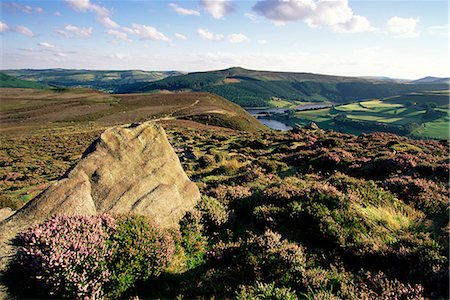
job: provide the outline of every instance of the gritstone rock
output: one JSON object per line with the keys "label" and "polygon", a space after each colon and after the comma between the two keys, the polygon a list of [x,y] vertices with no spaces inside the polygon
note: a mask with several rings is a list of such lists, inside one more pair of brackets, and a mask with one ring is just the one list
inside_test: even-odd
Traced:
{"label": "gritstone rock", "polygon": [[19,232],[56,214],[70,214],[93,215],[106,212],[114,214],[127,213],[133,213],[152,217],[161,225],[165,227],[176,227],[180,219],[186,212],[194,207],[200,196],[198,188],[185,174],[178,158],[168,141],[164,129],[150,122],[140,124],[133,124],[127,127],[114,127],[106,130],[85,152],[82,159],[61,179],[48,188],[9,218],[0,223],[0,243],[3,243]]}

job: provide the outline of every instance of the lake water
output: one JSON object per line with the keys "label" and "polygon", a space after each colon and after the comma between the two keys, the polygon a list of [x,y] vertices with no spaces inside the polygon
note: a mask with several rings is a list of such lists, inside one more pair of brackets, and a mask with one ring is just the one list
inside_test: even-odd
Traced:
{"label": "lake water", "polygon": [[276,120],[269,119],[263,118],[257,118],[259,121],[270,128],[277,130],[286,131],[291,130],[292,128],[292,127],[285,124]]}
{"label": "lake water", "polygon": [[287,110],[294,110],[299,111],[313,109],[317,109],[329,107],[332,105],[322,104],[309,104],[307,105],[300,105],[294,108],[243,108],[246,110],[252,115],[254,116],[259,114],[270,113],[283,113]]}
{"label": "lake water", "polygon": [[270,128],[277,130],[286,131],[292,129],[292,127],[286,124],[276,120],[271,119],[270,116],[264,115],[267,113],[283,113],[287,110],[291,110],[295,109],[297,111],[326,108],[332,106],[325,104],[310,104],[306,105],[301,105],[296,107],[292,109],[286,108],[245,108],[250,114],[258,119],[262,123]]}

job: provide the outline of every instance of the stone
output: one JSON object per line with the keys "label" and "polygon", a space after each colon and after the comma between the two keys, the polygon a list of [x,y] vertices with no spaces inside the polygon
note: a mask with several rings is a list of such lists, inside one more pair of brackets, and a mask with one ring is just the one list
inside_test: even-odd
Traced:
{"label": "stone", "polygon": [[317,130],[321,128],[314,122],[311,122],[304,128],[309,129]]}
{"label": "stone", "polygon": [[12,238],[15,234],[56,214],[68,214],[93,215],[106,212],[113,214],[130,213],[149,216],[163,227],[177,227],[179,221],[188,210],[192,209],[200,198],[200,194],[198,188],[186,175],[175,152],[169,143],[163,128],[150,122],[110,128],[102,133],[100,137],[89,146],[82,158],[74,167],[67,171],[65,176],[48,188],[9,218],[0,223],[0,242]]}

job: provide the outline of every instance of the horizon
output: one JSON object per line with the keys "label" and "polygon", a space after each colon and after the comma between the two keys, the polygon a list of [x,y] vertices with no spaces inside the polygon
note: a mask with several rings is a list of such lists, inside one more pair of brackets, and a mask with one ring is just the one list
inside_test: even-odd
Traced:
{"label": "horizon", "polygon": [[238,66],[233,66],[223,69],[212,69],[204,71],[194,71],[172,70],[155,70],[133,69],[96,69],[74,68],[48,68],[36,69],[32,68],[10,69],[0,69],[0,71],[30,70],[33,71],[56,70],[91,71],[118,72],[129,71],[156,72],[178,72],[187,74],[196,73],[202,73],[218,71],[223,71],[235,68],[239,68],[248,71],[262,72],[283,73],[288,73],[309,74],[330,76],[343,77],[366,78],[385,78],[395,80],[417,80],[427,78],[433,78],[450,79],[450,77],[446,77],[426,76],[418,78],[406,79],[408,78],[398,78],[383,76],[362,75],[360,76],[349,76],[337,74],[323,74],[308,72],[287,71],[271,70],[261,70],[249,69]]}
{"label": "horizon", "polygon": [[238,66],[250,70],[323,74],[335,76],[358,77],[387,77],[395,79],[417,79],[425,77],[450,77],[450,62],[448,54],[448,3],[444,1],[319,1],[315,0],[295,1],[256,0],[250,1],[212,0],[190,1],[114,1],[66,0],[62,1],[4,1],[1,5],[2,14],[0,24],[2,47],[1,69],[38,69],[123,70],[201,72],[225,69]]}

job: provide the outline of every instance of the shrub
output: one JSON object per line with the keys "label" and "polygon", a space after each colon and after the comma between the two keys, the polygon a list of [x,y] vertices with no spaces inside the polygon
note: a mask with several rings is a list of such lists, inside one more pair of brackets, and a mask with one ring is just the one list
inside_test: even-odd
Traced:
{"label": "shrub", "polygon": [[397,195],[408,204],[412,204],[417,208],[423,211],[427,214],[445,213],[448,206],[448,189],[439,185],[435,182],[426,179],[418,178],[415,179],[409,176],[406,176],[401,178],[397,177],[386,180],[383,184],[385,187]]}
{"label": "shrub", "polygon": [[167,266],[174,254],[175,249],[173,240],[170,234],[162,229],[152,222],[148,217],[133,215],[122,215],[117,218],[117,228],[115,233],[111,238],[109,242],[112,249],[112,258],[109,265],[111,272],[111,281],[109,287],[111,295],[118,297],[125,291],[130,288],[139,280],[146,280],[153,276],[159,275],[163,269]]}
{"label": "shrub", "polygon": [[202,196],[201,201],[197,204],[197,208],[203,213],[202,217],[205,223],[209,226],[220,226],[226,223],[228,219],[228,213],[225,206],[220,202],[216,199],[208,196]]}
{"label": "shrub", "polygon": [[[222,243],[215,244],[208,253],[208,257],[216,268],[220,269],[227,274],[231,281],[229,286],[250,285],[255,281],[274,282],[278,285],[287,286],[296,286],[296,283],[300,281],[306,265],[306,258],[303,247],[295,243],[291,243],[286,240],[281,240],[281,235],[268,229],[264,234],[258,235],[252,235],[244,240],[240,240],[236,242]],[[242,274],[236,277],[235,274]]]}
{"label": "shrub", "polygon": [[45,288],[51,296],[75,298],[97,298],[105,295],[104,287],[111,279],[108,265],[112,256],[112,251],[107,245],[106,240],[115,232],[116,226],[115,220],[106,214],[99,216],[57,216],[20,234],[19,239],[20,246],[17,255],[17,263],[31,278],[36,284]]}
{"label": "shrub", "polygon": [[158,275],[171,259],[174,253],[174,243],[172,237],[166,232],[151,222],[148,218],[143,216],[127,215],[120,216],[115,219],[105,214],[98,216],[57,216],[19,235],[19,241],[21,245],[18,251],[16,262],[20,268],[24,270],[36,286],[44,286],[47,296],[58,297],[95,299],[106,296],[119,297],[125,291],[133,286],[137,280],[146,280],[151,276]]}
{"label": "shrub", "polygon": [[218,187],[211,191],[210,195],[222,202],[228,203],[229,202],[233,202],[234,200],[238,200],[243,199],[248,197],[252,194],[249,187],[237,185],[230,186],[222,185],[222,184],[218,186]]}
{"label": "shrub", "polygon": [[205,259],[206,250],[207,244],[207,238],[203,234],[204,227],[201,222],[202,215],[200,211],[195,210],[193,211],[188,211],[180,222],[181,239],[181,243],[187,257],[187,265],[188,269],[194,268],[204,263]]}
{"label": "shrub", "polygon": [[375,274],[369,272],[365,273],[367,286],[371,289],[371,298],[382,299],[424,299],[423,292],[425,291],[421,285],[416,285],[404,284],[398,281],[397,279],[389,280],[383,272],[379,272]]}
{"label": "shrub", "polygon": [[283,287],[281,288],[276,287],[274,282],[268,284],[261,282],[257,282],[252,286],[241,286],[239,292],[236,292],[236,299],[241,300],[265,300],[263,299],[272,300],[293,300],[298,299],[295,293],[291,289]]}
{"label": "shrub", "polygon": [[0,197],[0,209],[5,208],[11,208],[12,210],[16,210],[23,206],[23,201],[17,198],[7,194],[1,194]]}

